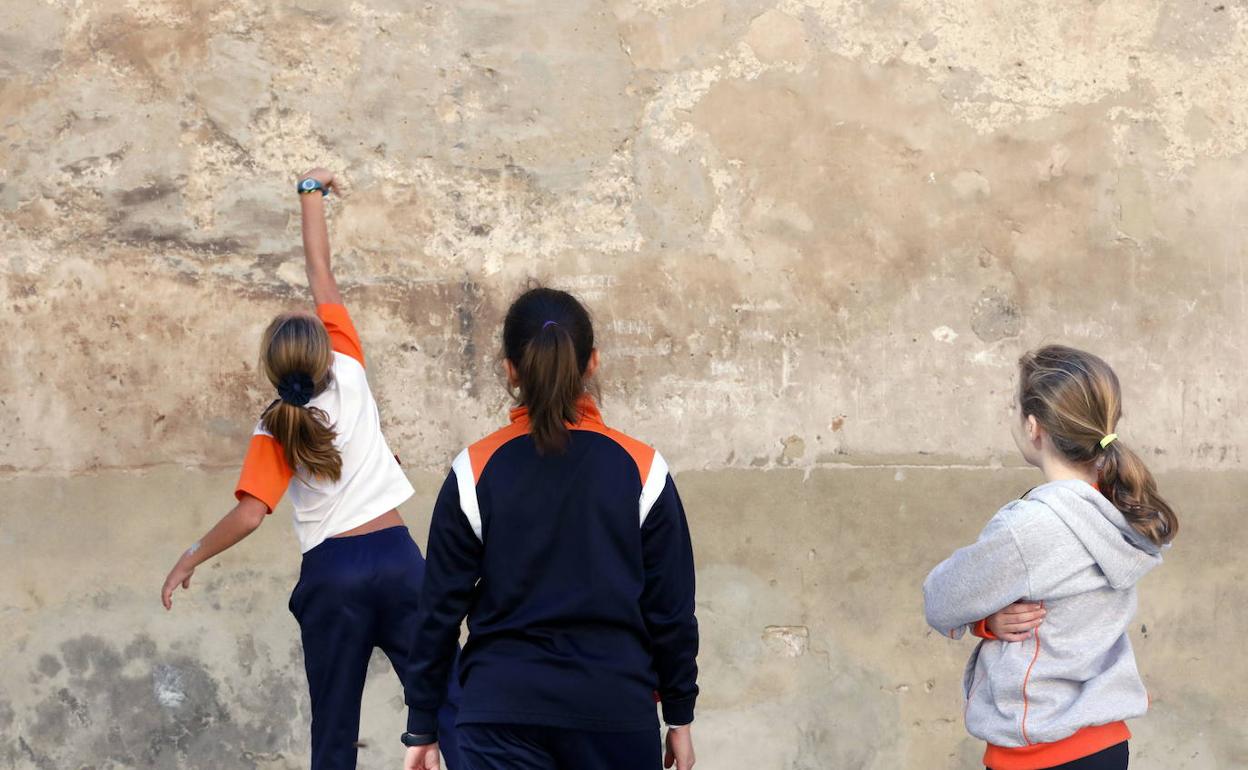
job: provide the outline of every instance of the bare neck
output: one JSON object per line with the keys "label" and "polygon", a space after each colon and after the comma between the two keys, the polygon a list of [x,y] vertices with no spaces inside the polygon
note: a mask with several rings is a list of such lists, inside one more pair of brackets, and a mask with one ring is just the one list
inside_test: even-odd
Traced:
{"label": "bare neck", "polygon": [[1044,475],[1046,482],[1065,480],[1079,480],[1095,487],[1097,483],[1097,476],[1095,468],[1092,464],[1084,465],[1071,463],[1063,458],[1053,453],[1046,452],[1040,459],[1039,465]]}

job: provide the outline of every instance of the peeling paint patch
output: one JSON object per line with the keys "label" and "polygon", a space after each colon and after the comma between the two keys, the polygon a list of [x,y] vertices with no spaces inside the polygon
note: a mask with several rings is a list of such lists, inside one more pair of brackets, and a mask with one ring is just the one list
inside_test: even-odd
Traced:
{"label": "peeling paint patch", "polygon": [[799,436],[794,435],[786,438],[782,441],[783,449],[781,456],[781,461],[787,463],[794,462],[801,459],[806,454],[806,441]]}
{"label": "peeling paint patch", "polygon": [[1015,300],[997,287],[989,287],[982,292],[972,309],[970,325],[977,337],[982,341],[991,343],[1010,337],[1018,336],[1022,329],[1023,318],[1021,310]]}
{"label": "peeling paint patch", "polygon": [[795,658],[800,657],[806,653],[809,643],[809,629],[805,626],[766,626],[763,631],[763,638],[769,648],[786,657]]}

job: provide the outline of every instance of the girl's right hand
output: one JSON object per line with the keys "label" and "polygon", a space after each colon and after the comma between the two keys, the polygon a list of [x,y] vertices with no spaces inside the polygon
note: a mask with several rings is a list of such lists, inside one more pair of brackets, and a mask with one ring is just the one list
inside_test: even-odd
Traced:
{"label": "girl's right hand", "polygon": [[1016,602],[987,618],[985,626],[999,639],[1008,642],[1019,642],[1031,637],[1032,632],[1042,624],[1046,613],[1042,603]]}
{"label": "girl's right hand", "polygon": [[164,582],[161,594],[161,601],[166,610],[170,610],[172,605],[172,593],[179,584],[185,589],[189,589],[190,581],[195,568],[186,564],[185,556],[178,560]]}

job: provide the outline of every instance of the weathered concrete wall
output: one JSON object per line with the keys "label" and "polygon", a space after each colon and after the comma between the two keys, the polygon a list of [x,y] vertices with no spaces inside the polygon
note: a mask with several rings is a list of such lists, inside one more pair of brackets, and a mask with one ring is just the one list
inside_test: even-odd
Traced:
{"label": "weathered concrete wall", "polygon": [[[421,491],[403,510],[420,540],[434,484],[455,450],[498,423],[507,400],[496,371],[497,325],[507,302],[530,277],[578,291],[600,319],[607,419],[657,444],[677,469],[697,537],[705,694],[697,736],[705,767],[814,768],[973,767],[978,748],[960,727],[959,671],[970,646],[936,639],[923,627],[919,582],[930,567],[1037,476],[1018,467],[1003,416],[1017,353],[1042,341],[1067,341],[1106,354],[1125,380],[1128,413],[1120,433],[1155,463],[1186,527],[1165,568],[1145,581],[1136,644],[1155,709],[1135,726],[1136,768],[1248,767],[1248,666],[1233,653],[1248,630],[1248,569],[1234,547],[1248,480],[1245,437],[1248,293],[1241,221],[1248,197],[1248,5],[1225,1],[683,0],[410,3],[6,0],[0,34],[0,279],[4,324],[0,378],[0,566],[0,767],[296,768],[304,764],[307,711],[295,625],[284,608],[299,556],[280,520],[207,568],[167,615],[155,595],[172,558],[229,506],[234,469],[266,392],[254,369],[257,335],[271,314],[304,301],[292,175],[315,162],[345,171],[348,195],[331,207],[339,273],[364,335],[390,438]],[[396,767],[402,701],[382,660],[367,697],[362,768]]]}

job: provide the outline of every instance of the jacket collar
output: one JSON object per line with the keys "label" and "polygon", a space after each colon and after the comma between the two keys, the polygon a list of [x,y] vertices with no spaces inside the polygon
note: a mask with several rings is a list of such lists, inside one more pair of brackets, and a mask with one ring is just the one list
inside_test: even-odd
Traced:
{"label": "jacket collar", "polygon": [[[578,399],[576,407],[580,417],[577,423],[568,425],[571,427],[576,427],[583,424],[587,424],[599,427],[605,427],[601,414],[592,396],[588,394],[584,394]],[[510,413],[510,421],[514,424],[520,423],[527,424],[529,420],[529,412],[527,407],[522,405],[512,409]]]}

